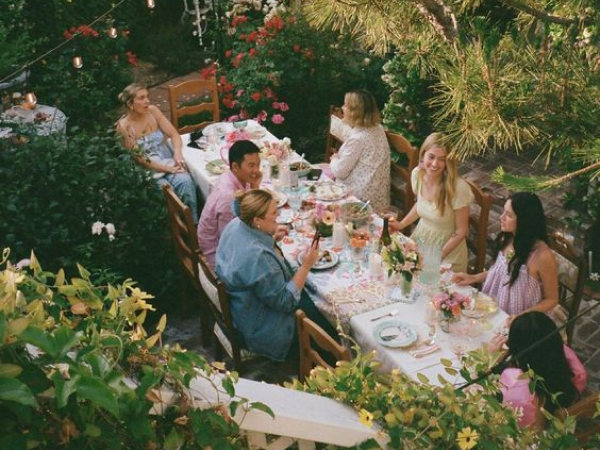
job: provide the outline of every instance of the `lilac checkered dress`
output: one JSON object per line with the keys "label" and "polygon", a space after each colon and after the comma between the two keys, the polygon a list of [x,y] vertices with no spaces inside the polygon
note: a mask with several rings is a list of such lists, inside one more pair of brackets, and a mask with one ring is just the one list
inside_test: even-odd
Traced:
{"label": "lilac checkered dress", "polygon": [[541,301],[543,297],[542,291],[542,287],[539,281],[529,275],[527,269],[526,265],[521,265],[518,277],[512,286],[509,286],[510,274],[508,270],[508,261],[503,252],[499,252],[495,262],[489,270],[483,287],[482,292],[496,299],[500,308],[509,315],[517,315],[532,307]]}

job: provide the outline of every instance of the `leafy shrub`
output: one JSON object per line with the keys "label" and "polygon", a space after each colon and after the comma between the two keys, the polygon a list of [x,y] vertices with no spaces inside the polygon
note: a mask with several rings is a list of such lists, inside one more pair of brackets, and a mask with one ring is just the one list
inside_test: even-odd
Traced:
{"label": "leafy shrub", "polygon": [[[271,412],[262,404],[247,405],[243,399],[236,398],[229,406],[200,409],[194,407],[187,389],[194,378],[213,375],[216,371],[200,355],[180,349],[157,346],[166,325],[166,317],[161,318],[154,333],[148,337],[143,325],[147,312],[153,309],[148,300],[152,297],[129,281],[121,285],[98,286],[91,282],[89,272],[79,265],[77,276],[68,281],[63,269],[55,273],[43,270],[32,253],[30,271],[20,270],[5,262],[9,254],[6,248],[0,262],[4,269],[0,273],[0,401],[0,448],[13,450],[38,449],[152,449],[205,448],[227,449],[240,448],[245,441],[239,437],[238,425],[229,419],[239,405]],[[225,375],[222,385],[230,396],[235,396],[234,384],[237,374]],[[162,414],[150,414],[153,407],[162,408]],[[164,394],[175,393],[172,404]]]}
{"label": "leafy shrub", "polygon": [[332,32],[319,32],[309,27],[302,15],[283,11],[279,8],[272,9],[275,2],[238,2],[229,14],[229,41],[225,46],[225,60],[220,69],[220,86],[224,118],[250,117],[263,122],[277,135],[291,137],[296,151],[305,152],[312,160],[321,160],[324,152],[329,105],[342,105],[345,92],[352,89],[367,88],[383,103],[382,99],[385,94],[381,80],[382,60],[360,50],[349,39]]}
{"label": "leafy shrub", "polygon": [[[173,295],[177,277],[169,235],[168,215],[162,194],[148,173],[132,161],[130,153],[120,147],[111,130],[94,137],[78,132],[66,142],[63,136],[48,137],[30,136],[25,144],[4,139],[0,140],[0,191],[4,194],[0,206],[0,246],[12,247],[14,257],[25,258],[33,248],[39,256],[51,262],[52,271],[62,267],[73,269],[78,262],[90,268],[95,276],[111,279],[129,277],[135,278],[146,288],[161,296],[168,292]],[[96,221],[115,224],[114,240],[103,228],[101,235],[92,235],[92,226]]]}

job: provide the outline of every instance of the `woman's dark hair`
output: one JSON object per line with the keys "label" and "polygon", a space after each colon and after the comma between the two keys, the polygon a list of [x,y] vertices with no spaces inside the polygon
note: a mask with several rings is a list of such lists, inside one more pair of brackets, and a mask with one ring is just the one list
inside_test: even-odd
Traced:
{"label": "woman's dark hair", "polygon": [[498,235],[497,242],[496,255],[512,241],[515,252],[514,256],[509,261],[508,268],[510,275],[509,286],[512,286],[518,277],[521,266],[526,264],[532,250],[537,241],[548,242],[547,227],[543,207],[539,197],[535,194],[527,192],[519,192],[510,196],[511,206],[516,216],[516,229],[514,234],[502,232]]}
{"label": "woman's dark hair", "polygon": [[231,147],[229,151],[229,163],[231,168],[234,162],[240,166],[244,160],[246,154],[260,153],[259,147],[251,141],[247,140],[239,140],[234,143]]}
{"label": "woman's dark hair", "polygon": [[[543,313],[535,311],[522,314],[516,317],[510,327],[507,345],[513,358],[512,365],[524,371],[532,369],[535,374],[543,378],[543,382],[536,383],[535,391],[541,400],[545,400],[544,408],[552,413],[557,407],[568,407],[576,400],[578,393],[572,382],[573,374],[568,364],[564,351],[562,339],[553,321]],[[536,342],[555,332],[551,337],[530,351],[515,358],[519,354]],[[549,395],[559,393],[556,404]]]}

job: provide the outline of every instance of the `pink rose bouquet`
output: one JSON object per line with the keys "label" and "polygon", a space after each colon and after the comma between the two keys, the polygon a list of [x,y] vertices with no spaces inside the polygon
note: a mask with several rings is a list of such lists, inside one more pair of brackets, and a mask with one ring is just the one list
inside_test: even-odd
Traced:
{"label": "pink rose bouquet", "polygon": [[433,297],[433,303],[436,309],[442,312],[445,319],[451,319],[460,315],[465,308],[469,305],[470,301],[468,297],[456,292],[452,293],[445,289]]}

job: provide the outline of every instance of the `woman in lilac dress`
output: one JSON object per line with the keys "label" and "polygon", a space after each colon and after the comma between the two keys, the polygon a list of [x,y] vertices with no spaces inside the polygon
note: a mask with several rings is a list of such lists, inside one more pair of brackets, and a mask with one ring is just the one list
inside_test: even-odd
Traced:
{"label": "woman in lilac dress", "polygon": [[501,231],[497,240],[497,255],[494,263],[488,271],[473,275],[462,273],[455,274],[454,281],[460,285],[483,283],[482,292],[496,299],[500,308],[512,317],[529,311],[537,311],[547,313],[554,309],[558,303],[558,269],[556,260],[548,244],[546,221],[540,199],[533,193],[520,192],[514,194],[506,201],[501,219]]}
{"label": "woman in lilac dress", "polygon": [[143,167],[153,171],[153,177],[159,186],[167,183],[171,185],[177,194],[190,208],[194,222],[198,220],[196,187],[194,182],[187,170],[182,154],[182,141],[178,132],[158,108],[151,104],[148,95],[148,90],[143,86],[136,84],[131,84],[124,89],[118,98],[126,108],[126,113],[117,123],[116,128],[121,137],[124,146],[133,151],[135,160]]}

